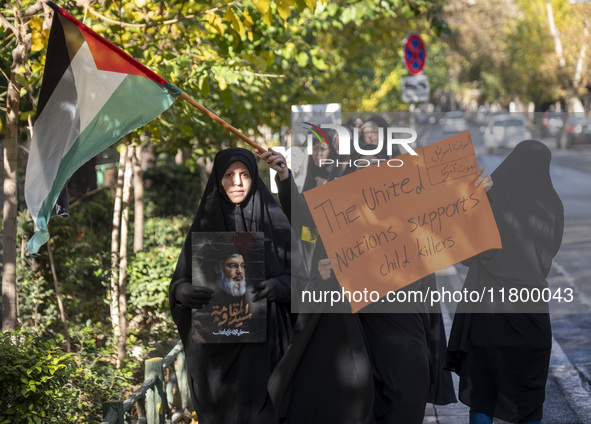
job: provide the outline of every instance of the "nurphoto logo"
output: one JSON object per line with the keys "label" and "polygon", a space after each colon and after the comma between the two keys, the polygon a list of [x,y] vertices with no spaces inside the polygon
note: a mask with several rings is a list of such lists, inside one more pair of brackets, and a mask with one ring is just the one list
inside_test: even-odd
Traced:
{"label": "nurphoto logo", "polygon": [[[413,128],[397,127],[377,128],[378,134],[377,144],[369,148],[365,144],[365,148],[361,148],[359,137],[359,128],[352,128],[352,138],[350,130],[343,126],[338,124],[320,124],[320,127],[307,122],[304,122],[312,128],[304,128],[310,131],[307,136],[307,140],[308,151],[312,151],[313,138],[313,134],[317,137],[321,144],[330,142],[326,136],[322,129],[333,129],[338,137],[338,155],[344,157],[351,155],[351,146],[361,156],[373,156],[378,154],[383,151],[384,145],[386,146],[387,155],[391,158],[394,145],[399,145],[411,155],[416,156],[417,154],[410,144],[417,140],[417,133]],[[366,167],[375,163],[379,165],[384,161],[388,167],[399,167],[403,165],[402,159],[388,159],[390,160],[362,158],[356,160],[352,163],[347,162],[348,166],[362,167]],[[320,159],[320,166],[332,164],[340,165],[344,164],[338,159]],[[399,138],[395,135],[402,135],[408,136]]]}

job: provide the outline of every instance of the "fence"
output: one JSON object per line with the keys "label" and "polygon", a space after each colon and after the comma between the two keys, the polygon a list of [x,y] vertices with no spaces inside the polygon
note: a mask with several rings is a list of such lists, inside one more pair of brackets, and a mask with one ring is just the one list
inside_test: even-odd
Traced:
{"label": "fence", "polygon": [[[186,365],[182,342],[179,341],[164,358],[152,358],[145,361],[145,381],[139,389],[124,401],[103,402],[103,420],[101,424],[132,424],[131,410],[136,406],[138,418],[135,424],[175,424],[180,420],[184,412],[190,412],[192,408],[187,380]],[[168,369],[168,381],[165,381],[165,373]],[[173,407],[177,411],[172,413]]]}

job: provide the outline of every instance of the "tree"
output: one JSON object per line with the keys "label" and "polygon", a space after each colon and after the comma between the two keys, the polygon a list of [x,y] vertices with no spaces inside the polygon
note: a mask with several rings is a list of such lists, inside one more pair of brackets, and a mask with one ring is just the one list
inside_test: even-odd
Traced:
{"label": "tree", "polygon": [[[447,24],[441,17],[441,2],[427,2],[417,1],[397,6],[389,2],[355,2],[344,6],[334,3],[329,3],[321,15],[307,28],[303,30],[318,34],[318,52],[322,53],[320,66],[325,65],[321,73],[310,73],[308,84],[311,90],[303,96],[304,102],[323,103],[327,98],[335,102],[342,102],[344,110],[362,112],[386,112],[406,110],[408,106],[401,101],[401,77],[407,74],[402,59],[402,46],[404,37],[410,32],[419,32],[429,45],[443,32],[447,32]],[[425,72],[430,77],[436,73],[437,64],[429,62]],[[307,57],[300,52],[297,59],[305,61]],[[311,61],[319,61],[313,55]]]}
{"label": "tree", "polygon": [[540,110],[545,110],[548,105],[567,97],[567,92],[576,84],[577,96],[586,95],[587,73],[581,72],[577,75],[576,68],[586,69],[588,59],[582,58],[580,54],[587,41],[579,35],[584,32],[586,17],[589,11],[588,5],[570,5],[568,0],[502,1],[486,1],[452,0],[445,10],[452,31],[450,35],[442,37],[449,47],[447,55],[451,78],[467,89],[476,88],[482,93],[480,101],[496,101],[505,106],[517,97],[526,102],[534,102]]}
{"label": "tree", "polygon": [[28,59],[31,46],[31,33],[27,31],[28,17],[39,10],[39,3],[34,4],[31,8],[25,11],[25,6],[31,2],[19,3],[16,8],[9,0],[7,4],[12,10],[12,23],[4,14],[0,14],[0,19],[5,30],[10,32],[14,38],[14,42],[10,43],[12,60],[8,81],[6,99],[6,114],[4,150],[4,173],[3,192],[4,196],[3,215],[3,260],[2,283],[2,331],[15,329],[17,322],[16,253],[17,249],[16,240],[16,225],[18,200],[17,177],[17,158],[19,135],[20,93],[23,86],[23,79],[27,77],[29,73]]}
{"label": "tree", "polygon": [[[384,73],[378,68],[374,76],[357,80],[369,58],[379,58],[378,67],[387,67],[392,60],[387,39],[372,48],[374,38],[401,38],[407,29],[430,30],[434,37],[445,25],[441,18],[441,1],[411,0],[388,0],[378,3],[368,0],[347,0],[337,3],[312,0],[248,0],[225,3],[218,1],[175,0],[155,2],[137,0],[125,2],[85,1],[61,3],[77,18],[155,71],[178,86],[233,125],[254,138],[264,125],[279,130],[290,118],[290,105],[310,101],[323,101],[334,93],[351,103],[351,107],[359,107],[377,91],[383,93],[375,107],[395,107],[396,78],[400,64]],[[4,278],[10,279],[16,245],[12,220],[16,215],[16,175],[15,154],[19,141],[17,130],[31,127],[41,81],[50,14],[44,15],[42,1],[23,0],[15,5],[9,1],[0,14],[4,28],[13,34],[3,38],[2,50],[18,50],[8,86],[10,103],[6,115],[6,157],[9,162],[5,193],[8,207],[4,215]],[[200,159],[234,142],[230,134],[184,102],[178,100],[167,112],[142,129],[155,145],[156,154],[163,152],[175,153],[181,148],[192,154],[184,163],[195,170]],[[2,300],[15,305],[16,281],[13,277]],[[16,325],[14,309],[5,306],[3,313],[12,314],[7,321],[12,326]],[[354,89],[349,93],[340,79],[345,74]],[[119,256],[121,245],[112,251]],[[18,111],[25,120],[18,121]],[[129,137],[136,140],[137,132]]]}
{"label": "tree", "polygon": [[[569,112],[584,112],[584,108],[578,96],[583,94],[580,89],[581,78],[583,74],[581,71],[583,67],[586,67],[585,60],[586,40],[583,41],[583,46],[578,51],[572,51],[572,45],[568,57],[572,58],[567,66],[566,55],[562,44],[560,32],[555,23],[555,17],[552,1],[546,0],[546,8],[549,31],[555,44],[556,57],[558,61],[558,70],[560,81],[565,92],[566,102],[566,107]],[[568,41],[574,41],[576,46],[580,46],[579,37],[581,33],[588,35],[588,25],[590,24],[588,12],[591,12],[591,6],[586,5],[582,5],[582,8],[573,9],[568,7],[566,12],[562,21],[568,21],[569,25],[563,28],[567,34],[569,30],[576,28],[580,31],[574,34],[576,38],[571,35]],[[582,11],[586,8],[587,14],[582,16],[577,13]],[[562,8],[561,12],[565,11],[564,4],[559,4]]]}

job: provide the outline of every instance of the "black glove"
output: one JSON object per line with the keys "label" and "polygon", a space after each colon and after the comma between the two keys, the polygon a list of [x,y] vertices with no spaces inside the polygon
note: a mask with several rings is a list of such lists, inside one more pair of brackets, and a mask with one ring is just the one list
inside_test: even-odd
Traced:
{"label": "black glove", "polygon": [[197,309],[201,309],[205,305],[207,305],[212,297],[213,290],[207,287],[201,286],[195,286],[190,283],[185,282],[179,284],[176,288],[174,294],[176,301],[180,303],[184,307]]}
{"label": "black glove", "polygon": [[262,299],[267,298],[268,301],[275,301],[277,296],[276,289],[275,285],[272,279],[270,279],[261,282],[254,286],[252,292],[254,294],[253,301],[254,303]]}

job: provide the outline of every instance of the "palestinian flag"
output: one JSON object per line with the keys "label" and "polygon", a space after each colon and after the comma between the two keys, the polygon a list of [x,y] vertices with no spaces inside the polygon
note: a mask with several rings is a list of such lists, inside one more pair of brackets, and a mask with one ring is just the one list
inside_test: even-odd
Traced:
{"label": "palestinian flag", "polygon": [[49,239],[48,224],[53,208],[68,180],[79,167],[127,134],[151,121],[170,106],[181,91],[135,60],[116,46],[98,35],[55,4],[48,2],[54,13],[37,113],[27,166],[25,186],[25,198],[35,224],[35,233],[28,243],[29,252],[34,253]]}

